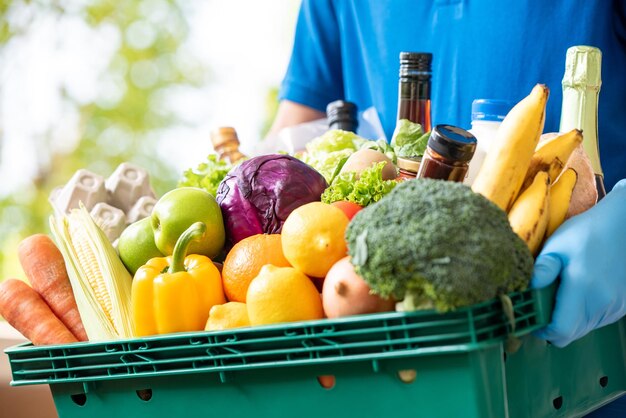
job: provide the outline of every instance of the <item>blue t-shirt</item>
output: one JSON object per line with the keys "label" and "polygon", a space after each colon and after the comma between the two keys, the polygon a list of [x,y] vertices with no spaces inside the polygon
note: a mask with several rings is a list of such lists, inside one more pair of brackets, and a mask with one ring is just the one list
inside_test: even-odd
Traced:
{"label": "blue t-shirt", "polygon": [[546,84],[550,89],[544,132],[558,131],[562,96],[561,80],[564,72],[566,50],[572,45],[589,45],[599,47],[603,53],[599,116],[600,153],[608,191],[620,178],[626,178],[626,0],[519,0],[514,1],[484,0],[303,0],[297,24],[293,53],[279,96],[323,111],[332,100],[343,99],[355,102],[361,110],[374,106],[377,110],[388,139],[396,126],[399,56],[400,51],[433,52],[432,109],[433,124],[446,123],[469,128],[471,120],[471,102],[478,98],[503,99],[517,102],[527,95],[536,83]]}

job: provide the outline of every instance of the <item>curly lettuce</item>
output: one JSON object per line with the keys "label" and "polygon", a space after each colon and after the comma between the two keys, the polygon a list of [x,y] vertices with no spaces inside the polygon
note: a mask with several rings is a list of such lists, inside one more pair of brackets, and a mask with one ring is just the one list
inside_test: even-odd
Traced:
{"label": "curly lettuce", "polygon": [[398,183],[394,180],[383,180],[382,173],[385,162],[379,162],[364,170],[359,174],[352,172],[348,172],[342,173],[336,176],[333,182],[323,193],[321,197],[322,202],[331,204],[336,201],[349,201],[355,203],[364,207],[370,204],[378,201],[392,190]]}
{"label": "curly lettuce", "polygon": [[205,190],[213,196],[216,196],[217,189],[220,183],[231,169],[234,166],[229,163],[218,159],[216,154],[208,155],[207,160],[201,163],[194,169],[191,168],[184,171],[182,177],[178,182],[177,187],[197,187]]}

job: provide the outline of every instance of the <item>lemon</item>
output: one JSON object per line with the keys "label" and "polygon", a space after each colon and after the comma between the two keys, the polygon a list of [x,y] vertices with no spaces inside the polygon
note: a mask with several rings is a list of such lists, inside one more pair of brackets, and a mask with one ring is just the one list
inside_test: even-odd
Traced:
{"label": "lemon", "polygon": [[347,255],[347,247],[344,235],[349,222],[348,218],[342,210],[334,206],[320,202],[312,202],[295,209],[287,218],[282,229],[282,248],[285,257],[290,264],[308,276],[322,278],[326,275],[334,263]]}
{"label": "lemon", "polygon": [[278,267],[271,265],[266,265],[261,268],[258,276],[252,280],[247,293],[247,306],[248,314],[251,325],[257,325],[287,322],[322,319],[324,316],[321,297],[315,286],[309,278],[298,270],[292,267]]}
{"label": "lemon", "polygon": [[205,330],[209,331],[216,330],[222,330],[243,327],[250,326],[250,322],[248,316],[246,303],[237,302],[229,302],[227,303],[213,306],[210,311],[208,320],[206,324]]}

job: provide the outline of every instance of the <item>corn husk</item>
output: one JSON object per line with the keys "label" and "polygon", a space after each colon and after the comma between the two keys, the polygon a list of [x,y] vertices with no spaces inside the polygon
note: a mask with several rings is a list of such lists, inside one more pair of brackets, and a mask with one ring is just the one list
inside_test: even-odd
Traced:
{"label": "corn husk", "polygon": [[133,337],[131,309],[131,294],[132,278],[104,233],[97,225],[83,205],[78,209],[73,209],[69,215],[59,217],[51,216],[50,221],[51,231],[64,258],[70,281],[83,324],[90,341],[123,339]]}

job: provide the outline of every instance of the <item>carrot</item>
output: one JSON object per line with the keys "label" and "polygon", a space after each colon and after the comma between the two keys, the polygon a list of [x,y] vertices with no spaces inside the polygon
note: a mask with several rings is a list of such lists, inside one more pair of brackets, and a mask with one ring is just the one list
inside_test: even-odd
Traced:
{"label": "carrot", "polygon": [[18,247],[19,260],[32,287],[46,302],[54,313],[74,335],[80,341],[87,341],[88,339],[76,303],[62,254],[50,237],[44,234],[35,234],[23,240]]}
{"label": "carrot", "polygon": [[0,314],[10,324],[35,345],[61,344],[78,342],[76,338],[55,315],[47,304],[38,293],[22,281],[15,279],[10,279],[0,283]]}

